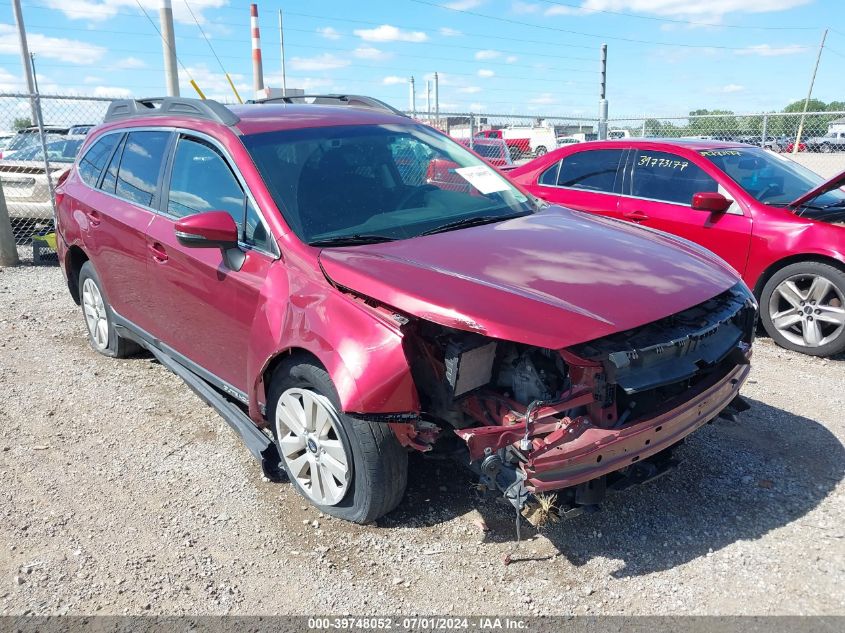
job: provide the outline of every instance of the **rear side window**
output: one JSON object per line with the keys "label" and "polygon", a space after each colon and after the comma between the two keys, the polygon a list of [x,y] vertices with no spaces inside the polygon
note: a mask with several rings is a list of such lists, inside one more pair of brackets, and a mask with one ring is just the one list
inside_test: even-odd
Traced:
{"label": "rear side window", "polygon": [[161,131],[140,131],[129,133],[124,146],[117,177],[116,195],[134,203],[145,206],[152,206],[157,189],[158,178],[171,132]]}
{"label": "rear side window", "polygon": [[557,186],[600,192],[611,193],[615,191],[617,172],[623,151],[624,150],[597,150],[576,152],[564,158],[561,164],[557,180]]}
{"label": "rear side window", "polygon": [[107,134],[94,142],[79,161],[78,168],[80,176],[85,184],[95,188],[102,171],[113,150],[122,136],[119,134]]}
{"label": "rear side window", "polygon": [[104,191],[114,194],[117,180],[117,174],[122,154],[125,144],[126,137],[123,137],[117,149],[114,153],[107,168],[100,187]]}
{"label": "rear side window", "polygon": [[690,205],[694,194],[700,192],[718,192],[717,182],[693,162],[675,154],[656,151],[640,150],[634,158],[631,188],[633,196],[677,204]]}
{"label": "rear side window", "polygon": [[560,165],[560,161],[553,164],[543,172],[538,181],[538,184],[548,186],[557,186],[558,172]]}

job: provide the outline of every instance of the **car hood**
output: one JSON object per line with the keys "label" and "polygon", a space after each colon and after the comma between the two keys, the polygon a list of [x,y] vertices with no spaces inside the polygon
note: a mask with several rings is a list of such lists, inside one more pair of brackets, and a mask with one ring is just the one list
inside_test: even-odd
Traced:
{"label": "car hood", "polygon": [[841,187],[845,186],[845,170],[843,172],[824,182],[791,202],[788,206],[791,208],[795,208],[823,194]]}
{"label": "car hood", "polygon": [[552,206],[539,213],[507,221],[387,243],[326,249],[319,254],[323,270],[329,281],[413,316],[454,328],[540,347],[558,349],[652,322],[702,302],[735,285],[740,277],[726,263],[698,246],[655,231],[646,230],[621,222]]}

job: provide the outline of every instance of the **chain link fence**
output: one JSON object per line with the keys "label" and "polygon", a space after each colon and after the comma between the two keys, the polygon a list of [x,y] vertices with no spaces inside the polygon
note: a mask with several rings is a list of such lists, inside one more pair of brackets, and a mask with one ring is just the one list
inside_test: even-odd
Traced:
{"label": "chain link fence", "polygon": [[54,205],[54,189],[58,180],[71,166],[91,127],[101,122],[111,99],[90,97],[33,95],[14,93],[0,94],[0,183],[11,223],[12,233],[22,260],[31,260],[37,263],[55,260]]}
{"label": "chain link fence", "polygon": [[[845,112],[785,113],[768,113],[741,115],[716,114],[657,117],[650,116],[613,118],[608,120],[608,138],[677,138],[724,141],[751,144],[785,155],[825,177],[830,177],[845,170]],[[503,139],[510,150],[513,161],[519,163],[562,145],[598,140],[598,121],[594,118],[533,115],[462,113],[447,112],[436,115],[416,112],[414,118],[431,124],[457,139],[495,137]],[[792,152],[800,129],[801,141],[796,152]]]}
{"label": "chain link fence", "polygon": [[[0,181],[11,221],[13,233],[21,259],[39,261],[55,247],[53,190],[57,181],[70,167],[90,128],[101,121],[112,99],[99,97],[17,94],[7,93],[0,96]],[[608,137],[613,138],[683,138],[747,143],[783,154],[825,177],[830,177],[845,170],[845,112],[809,112],[811,113],[709,114],[661,117],[645,116],[613,118],[608,120]],[[452,137],[496,161],[519,164],[565,145],[598,139],[598,120],[593,117],[447,112],[434,113],[416,112],[410,116],[440,129]],[[792,152],[800,130],[798,151]]]}

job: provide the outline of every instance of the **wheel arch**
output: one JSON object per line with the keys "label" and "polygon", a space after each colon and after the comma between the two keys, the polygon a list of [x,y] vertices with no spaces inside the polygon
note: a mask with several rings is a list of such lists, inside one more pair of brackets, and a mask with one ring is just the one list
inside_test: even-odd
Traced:
{"label": "wheel arch", "polygon": [[780,259],[771,264],[761,273],[756,282],[753,289],[754,296],[759,300],[762,298],[762,292],[767,282],[779,271],[789,265],[806,262],[815,262],[830,265],[844,272],[845,272],[845,262],[831,256],[817,253],[800,253]]}
{"label": "wheel arch", "polygon": [[79,294],[79,276],[82,266],[90,259],[82,248],[76,245],[73,245],[68,248],[65,260],[66,264],[65,268],[67,275],[67,282],[69,291],[75,303],[79,305],[81,300]]}

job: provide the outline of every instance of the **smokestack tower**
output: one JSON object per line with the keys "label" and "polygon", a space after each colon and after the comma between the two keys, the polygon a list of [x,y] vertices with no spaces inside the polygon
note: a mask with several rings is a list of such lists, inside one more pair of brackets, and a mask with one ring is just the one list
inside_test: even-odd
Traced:
{"label": "smokestack tower", "polygon": [[261,52],[260,37],[258,22],[258,13],[257,4],[250,4],[250,19],[252,43],[253,77],[253,83],[254,93],[264,90],[263,73],[263,69]]}

